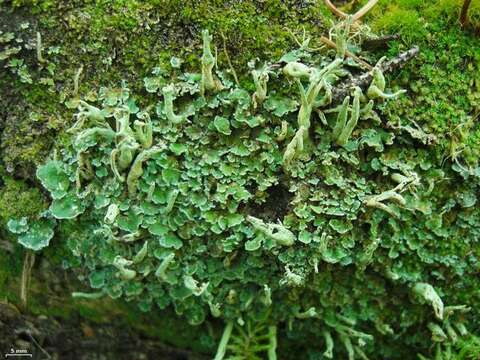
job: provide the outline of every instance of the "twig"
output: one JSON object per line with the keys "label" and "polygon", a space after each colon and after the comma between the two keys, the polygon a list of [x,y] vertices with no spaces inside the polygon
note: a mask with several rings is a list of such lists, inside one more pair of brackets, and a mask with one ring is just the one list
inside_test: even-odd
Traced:
{"label": "twig", "polygon": [[[353,59],[365,68],[372,71],[373,67],[371,65],[364,61],[348,50],[345,50],[345,55]],[[336,49],[337,47],[335,43],[331,40],[324,36],[321,36],[320,39],[323,43],[332,48]]]}
{"label": "twig", "polygon": [[20,296],[21,302],[23,307],[26,308],[27,304],[28,296],[28,288],[31,276],[31,270],[34,264],[35,256],[33,252],[28,249],[25,254],[23,265],[21,280],[20,289]]}
{"label": "twig", "polygon": [[391,41],[397,40],[400,38],[399,34],[393,34],[391,35],[387,35],[369,39],[367,39],[363,42],[362,47],[367,50],[374,50],[382,47],[386,47],[387,44]]}
{"label": "twig", "polygon": [[330,0],[323,0],[325,1],[325,5],[337,16],[343,18],[345,18],[349,15],[340,10],[334,5],[333,4]]}
{"label": "twig", "polygon": [[[375,6],[378,1],[379,0],[371,0],[352,16],[353,23],[354,22],[359,20]],[[341,18],[346,18],[350,15],[340,10],[329,0],[323,0],[325,1],[325,5],[337,16]]]}
{"label": "twig", "polygon": [[379,0],[370,0],[369,2],[353,15],[353,21],[356,21],[363,17],[366,14],[375,6],[378,1]]}
{"label": "twig", "polygon": [[[332,96],[333,101],[336,102],[343,100],[350,93],[353,88],[357,87],[365,88],[371,83],[372,79],[372,75],[371,71],[360,74],[359,76],[351,78],[339,86],[334,88]],[[419,48],[415,46],[407,51],[401,53],[396,57],[382,64],[381,69],[384,72],[390,72],[402,66],[407,62],[419,54]]]}
{"label": "twig", "polygon": [[387,72],[391,71],[402,66],[407,62],[418,55],[419,51],[419,50],[418,46],[414,46],[414,47],[406,51],[401,53],[396,57],[391,59],[383,64],[382,65],[382,71]]}
{"label": "twig", "polygon": [[26,332],[29,337],[32,341],[40,350],[47,358],[47,359],[51,359],[52,358],[48,352],[44,349],[43,348],[36,340],[31,334],[30,331],[28,331]]}
{"label": "twig", "polygon": [[227,62],[231,70],[236,84],[239,85],[239,81],[235,70],[231,62],[231,60],[228,54],[226,44],[226,38],[223,32],[224,31],[220,31],[220,34],[223,40],[223,45],[224,51],[225,57],[226,55]]}
{"label": "twig", "polygon": [[471,2],[471,0],[464,0],[459,19],[461,26],[464,27],[468,22],[468,10],[470,6]]}

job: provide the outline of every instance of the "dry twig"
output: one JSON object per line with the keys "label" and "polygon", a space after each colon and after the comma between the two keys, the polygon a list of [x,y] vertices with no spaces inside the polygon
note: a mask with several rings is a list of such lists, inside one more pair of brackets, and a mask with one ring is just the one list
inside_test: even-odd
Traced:
{"label": "dry twig", "polygon": [[471,2],[471,0],[464,0],[464,2],[461,11],[459,20],[462,27],[463,27],[468,24],[468,10],[470,6]]}
{"label": "dry twig", "polygon": [[[356,87],[365,88],[371,83],[372,79],[372,72],[371,71],[360,74],[359,76],[357,76],[349,79],[343,83],[339,86],[334,88],[332,97],[334,102],[340,101],[350,94],[351,90]],[[406,51],[401,53],[396,57],[390,60],[383,63],[380,69],[384,72],[389,72],[401,67],[407,62],[416,56],[419,52],[419,48],[416,46]]]}
{"label": "dry twig", "polygon": [[20,296],[21,302],[23,307],[26,308],[27,304],[28,296],[28,289],[30,281],[31,275],[31,270],[34,264],[35,258],[35,254],[31,251],[27,249],[25,255],[22,272],[20,288]]}
{"label": "dry twig", "polygon": [[387,47],[388,43],[392,41],[397,40],[400,38],[399,34],[394,34],[390,35],[386,35],[373,38],[370,38],[363,41],[362,46],[363,49],[372,50],[378,49],[383,47]]}
{"label": "dry twig", "polygon": [[[363,16],[367,14],[376,4],[379,0],[371,0],[366,4],[352,16],[353,23],[354,22],[360,20]],[[325,5],[337,16],[341,18],[346,18],[350,15],[340,10],[329,0],[323,0],[325,1]]]}

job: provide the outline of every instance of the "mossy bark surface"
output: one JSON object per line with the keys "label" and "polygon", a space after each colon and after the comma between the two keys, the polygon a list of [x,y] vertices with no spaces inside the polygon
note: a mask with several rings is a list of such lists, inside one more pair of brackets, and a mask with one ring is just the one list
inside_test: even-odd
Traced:
{"label": "mossy bark surface", "polygon": [[[110,300],[73,300],[70,294],[75,291],[88,291],[82,282],[83,274],[62,269],[62,260],[69,255],[61,234],[57,234],[50,246],[37,256],[31,272],[26,306],[22,305],[20,291],[25,251],[6,230],[7,219],[34,215],[48,206],[49,200],[35,176],[35,168],[55,149],[59,150],[68,139],[63,133],[74,123],[73,112],[65,103],[78,92],[84,98],[93,97],[101,86],[115,87],[126,80],[134,93],[140,94],[138,104],[148,103],[151,95],[143,91],[143,79],[156,66],[170,67],[170,56],[180,56],[191,69],[200,67],[201,31],[206,28],[212,33],[225,36],[216,36],[214,45],[223,68],[228,68],[226,50],[242,84],[254,91],[253,85],[248,78],[247,61],[257,57],[262,60],[275,59],[296,45],[291,33],[301,34],[304,29],[314,39],[326,34],[332,16],[321,2],[297,0],[231,1],[130,0],[114,1],[0,0],[0,31],[13,33],[21,51],[0,63],[0,351],[8,351],[10,347],[27,348],[42,358],[49,356],[62,359],[129,358],[196,359],[213,352],[216,345],[201,335],[221,329],[222,324],[212,323],[198,327],[190,326],[172,311],[145,315],[132,304]],[[372,22],[375,29],[389,33],[399,32],[402,39],[391,44],[391,54],[420,42],[425,50],[419,61],[401,72],[395,80],[418,95],[384,107],[384,114],[390,118],[418,116],[428,129],[440,137],[455,128],[462,117],[480,109],[480,80],[478,76],[479,58],[472,51],[479,43],[468,31],[454,28],[441,38],[431,39],[437,25],[419,26],[422,10],[432,20],[438,12],[449,19],[453,10],[407,6],[398,1],[388,6],[381,4],[373,11]],[[464,152],[471,161],[479,158],[480,131],[473,129],[465,138],[451,137],[451,146],[461,147],[461,142],[468,145]],[[463,99],[455,98],[451,107],[449,91],[464,91],[470,101],[467,105]],[[289,194],[280,188],[274,210],[279,211]],[[38,59],[36,32],[41,33],[43,62]],[[464,55],[465,61],[441,54],[445,50]],[[432,107],[432,102],[447,107],[441,114]],[[23,60],[23,65],[6,66],[13,59]],[[451,48],[449,42],[463,43],[461,47]],[[431,80],[430,87],[421,84],[426,79]],[[292,339],[301,345],[306,339]]]}
{"label": "mossy bark surface", "polygon": [[[0,328],[0,351],[7,351],[12,347],[29,349],[39,358],[47,358],[46,352],[54,358],[91,359],[99,358],[138,359],[142,358],[195,359],[213,351],[216,345],[203,338],[201,333],[207,333],[222,323],[198,327],[191,327],[171,310],[156,314],[143,314],[132,304],[111,300],[76,300],[71,297],[72,291],[88,290],[77,278],[82,276],[62,269],[62,259],[69,255],[61,234],[57,234],[47,249],[38,254],[30,275],[26,306],[22,305],[20,293],[23,264],[26,253],[6,229],[8,219],[35,215],[48,207],[49,200],[35,176],[35,170],[55,148],[59,149],[68,138],[62,134],[74,123],[73,111],[64,104],[77,91],[82,98],[87,98],[102,86],[116,87],[125,79],[133,90],[145,97],[138,99],[139,103],[148,102],[151,95],[142,91],[144,78],[155,66],[169,67],[171,56],[181,57],[192,69],[200,66],[201,31],[206,28],[218,36],[212,45],[222,66],[227,67],[226,50],[241,81],[248,75],[247,62],[256,56],[264,60],[277,57],[296,45],[289,31],[299,32],[304,26],[310,34],[323,34],[327,25],[324,20],[329,13],[321,5],[300,1],[181,1],[137,0],[92,2],[88,1],[14,0],[0,3],[0,31],[13,34],[22,51],[0,62],[2,68],[0,76],[0,284],[1,309]],[[14,68],[7,64],[13,59],[20,59],[25,66]],[[37,32],[41,34],[41,62],[37,54]]]}

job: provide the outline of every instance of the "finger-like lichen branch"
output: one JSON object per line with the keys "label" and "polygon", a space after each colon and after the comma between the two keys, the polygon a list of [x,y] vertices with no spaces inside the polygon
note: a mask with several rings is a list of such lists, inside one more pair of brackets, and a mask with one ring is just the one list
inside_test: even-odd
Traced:
{"label": "finger-like lichen branch", "polygon": [[362,95],[361,89],[357,87],[355,90],[351,114],[350,118],[341,131],[336,141],[337,145],[343,146],[346,144],[349,138],[357,124],[360,116],[360,98]]}
{"label": "finger-like lichen branch", "polygon": [[113,262],[113,266],[115,266],[119,271],[119,277],[124,280],[131,280],[136,277],[136,271],[129,269],[127,269],[127,267],[132,265],[134,261],[128,260],[120,256],[116,256]]}
{"label": "finger-like lichen branch", "polygon": [[212,53],[211,49],[211,45],[212,37],[207,30],[202,30],[203,48],[203,54],[201,60],[202,64],[201,67],[202,73],[202,77],[200,87],[200,91],[202,95],[209,91],[217,91],[222,89],[222,86],[219,80],[215,79],[213,73],[213,69],[216,63],[216,59]]}
{"label": "finger-like lichen branch", "polygon": [[253,69],[251,72],[254,82],[256,89],[252,96],[252,100],[254,108],[255,109],[263,103],[267,97],[267,86],[269,79],[269,75],[271,71],[270,66],[265,64],[258,69]]}
{"label": "finger-like lichen branch", "polygon": [[165,114],[170,122],[174,124],[179,124],[185,121],[187,117],[184,113],[179,115],[175,114],[174,109],[173,102],[176,93],[175,88],[173,84],[170,84],[162,88],[162,92],[164,97]]}
{"label": "finger-like lichen branch", "polygon": [[393,99],[406,92],[406,90],[400,90],[394,93],[388,94],[383,91],[385,91],[386,83],[385,78],[383,74],[382,67],[382,63],[386,57],[382,57],[375,66],[372,71],[373,79],[367,91],[367,96],[371,99],[381,98],[384,99]]}
{"label": "finger-like lichen branch", "polygon": [[441,299],[435,290],[430,284],[426,283],[417,283],[413,288],[414,294],[421,298],[425,301],[431,304],[434,310],[435,315],[438,319],[442,320],[444,316],[444,305]]}
{"label": "finger-like lichen branch", "polygon": [[247,221],[249,221],[255,229],[274,241],[276,244],[284,246],[291,246],[295,242],[296,238],[294,234],[281,223],[278,224],[266,223],[262,220],[252,216],[247,216]]}
{"label": "finger-like lichen branch", "polygon": [[233,321],[228,321],[223,332],[221,339],[218,346],[216,354],[214,358],[214,360],[223,360],[226,354],[228,342],[229,342],[232,333],[233,327]]}
{"label": "finger-like lichen branch", "polygon": [[143,163],[148,160],[152,156],[163,151],[163,146],[157,145],[149,149],[142,151],[136,158],[132,166],[131,167],[127,177],[127,183],[129,195],[132,196],[136,193],[138,179],[142,176],[143,172]]}

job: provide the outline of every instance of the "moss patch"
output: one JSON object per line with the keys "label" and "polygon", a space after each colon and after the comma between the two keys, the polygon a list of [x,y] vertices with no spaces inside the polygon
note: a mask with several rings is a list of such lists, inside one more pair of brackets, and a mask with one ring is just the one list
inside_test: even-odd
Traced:
{"label": "moss patch", "polygon": [[[470,165],[478,163],[480,152],[480,128],[476,120],[480,112],[480,39],[472,33],[473,28],[461,29],[457,21],[461,1],[446,0],[430,3],[413,0],[401,0],[390,2],[382,2],[370,15],[372,27],[377,31],[387,33],[399,33],[402,40],[393,44],[390,51],[393,55],[401,49],[414,45],[420,46],[420,56],[396,75],[396,80],[399,85],[409,90],[409,96],[403,97],[398,101],[388,103],[384,109],[385,119],[395,123],[410,124],[414,121],[426,131],[437,136],[442,154],[446,158],[460,159]],[[472,6],[471,14],[474,19],[477,9]]]}

